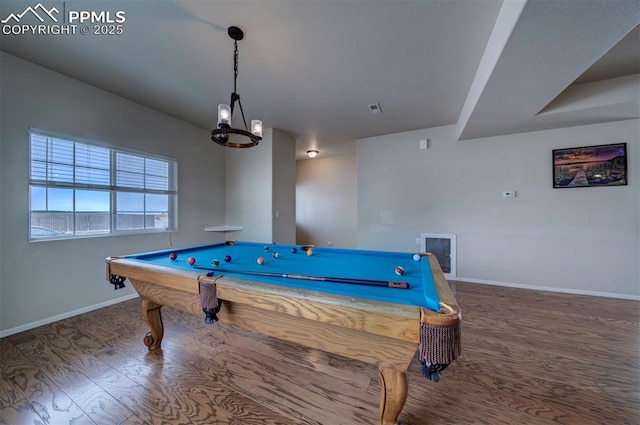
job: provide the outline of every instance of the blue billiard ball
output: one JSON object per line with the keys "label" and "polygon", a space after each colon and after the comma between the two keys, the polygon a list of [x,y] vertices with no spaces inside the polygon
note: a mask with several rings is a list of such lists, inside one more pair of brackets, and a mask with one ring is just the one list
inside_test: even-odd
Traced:
{"label": "blue billiard ball", "polygon": [[264,247],[264,251],[269,251],[270,248],[268,248],[270,247],[265,245]]}
{"label": "blue billiard ball", "polygon": [[229,255],[227,255],[224,257],[224,261],[226,262],[230,262],[232,259],[233,258]]}
{"label": "blue billiard ball", "polygon": [[298,253],[297,252],[297,248],[293,247],[292,249],[291,247],[291,252],[294,254]]}
{"label": "blue billiard ball", "polygon": [[279,258],[279,254],[278,252],[274,252],[272,255],[274,259],[275,259]]}

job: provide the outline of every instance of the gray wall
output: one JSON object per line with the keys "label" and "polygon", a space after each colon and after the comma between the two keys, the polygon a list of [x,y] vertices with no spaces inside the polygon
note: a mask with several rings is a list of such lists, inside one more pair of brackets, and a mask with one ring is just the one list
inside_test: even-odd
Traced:
{"label": "gray wall", "polygon": [[348,248],[355,248],[357,244],[357,180],[356,155],[301,160],[297,162],[296,193],[297,225],[297,243]]}
{"label": "gray wall", "polygon": [[[208,132],[148,108],[6,54],[1,54],[1,122],[0,191],[2,198],[0,209],[0,332],[25,326],[109,303],[135,294],[131,287],[116,292],[105,280],[104,257],[166,248],[211,242],[223,239],[219,234],[203,232],[204,227],[224,221],[224,195],[225,191],[224,150],[210,141]],[[177,158],[179,163],[179,231],[169,234],[115,236],[28,243],[29,215],[28,181],[29,165],[29,126],[113,146],[124,147]]]}
{"label": "gray wall", "polygon": [[[501,283],[550,288],[577,292],[636,297],[640,296],[639,245],[640,236],[639,119],[456,142],[454,125],[358,140],[358,248],[411,251],[418,249],[414,241],[421,233],[449,233],[457,235],[457,274],[459,278],[488,283]],[[552,189],[551,153],[552,149],[627,141],[630,176],[629,186],[615,187]],[[431,139],[431,149],[419,150],[419,139]],[[517,198],[503,199],[502,191],[517,191]]]}

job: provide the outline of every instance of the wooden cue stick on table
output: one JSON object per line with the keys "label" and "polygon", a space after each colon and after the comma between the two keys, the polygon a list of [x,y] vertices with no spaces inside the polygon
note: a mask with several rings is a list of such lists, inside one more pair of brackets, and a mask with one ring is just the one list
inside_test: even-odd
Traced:
{"label": "wooden cue stick on table", "polygon": [[399,289],[409,289],[409,282],[401,282],[374,280],[350,278],[343,278],[294,274],[247,271],[235,270],[220,268],[212,268],[196,266],[193,266],[194,269],[228,273],[244,274],[271,277],[278,277],[288,279],[293,279],[315,281],[340,283],[384,287]]}

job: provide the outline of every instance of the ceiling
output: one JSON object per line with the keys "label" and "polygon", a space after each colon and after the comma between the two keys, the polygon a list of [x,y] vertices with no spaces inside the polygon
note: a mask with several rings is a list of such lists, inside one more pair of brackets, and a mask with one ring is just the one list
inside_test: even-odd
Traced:
{"label": "ceiling", "polygon": [[[119,10],[126,14],[122,35],[1,35],[0,50],[155,109],[205,129],[215,127],[217,103],[228,103],[233,84],[233,43],[226,31],[233,24],[243,29],[246,37],[240,42],[238,87],[247,120],[261,118],[265,126],[284,130],[296,138],[298,159],[309,149],[319,149],[321,157],[355,153],[355,139],[443,125],[457,125],[460,140],[567,126],[640,117],[640,0],[567,0],[555,2],[539,0],[425,0],[421,1],[315,0],[223,0],[57,1],[42,0],[43,6],[59,8],[61,17],[72,10],[109,11],[112,19]],[[0,18],[19,13],[37,1],[1,1]],[[368,104],[380,103],[382,114],[370,114]],[[34,17],[25,15],[21,24]]]}

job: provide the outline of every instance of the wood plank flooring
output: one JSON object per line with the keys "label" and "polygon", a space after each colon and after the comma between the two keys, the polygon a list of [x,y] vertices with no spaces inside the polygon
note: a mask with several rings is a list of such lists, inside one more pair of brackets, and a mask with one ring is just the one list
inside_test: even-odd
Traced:
{"label": "wood plank flooring", "polygon": [[[140,312],[140,300],[136,299],[0,339],[0,423],[13,425],[30,424],[93,424],[104,425],[181,424],[282,425],[307,424],[311,425],[376,424],[378,412],[379,390],[376,367],[237,329],[224,324],[205,325],[198,318],[163,307],[165,337],[162,350],[148,352],[141,339],[148,330]],[[445,372],[443,380],[436,384],[423,379],[416,361],[409,369],[409,397],[399,420],[412,425],[461,424],[553,424],[578,425],[601,424],[640,424],[640,306],[639,302],[506,288],[456,282],[457,298],[463,310],[463,357]]]}

